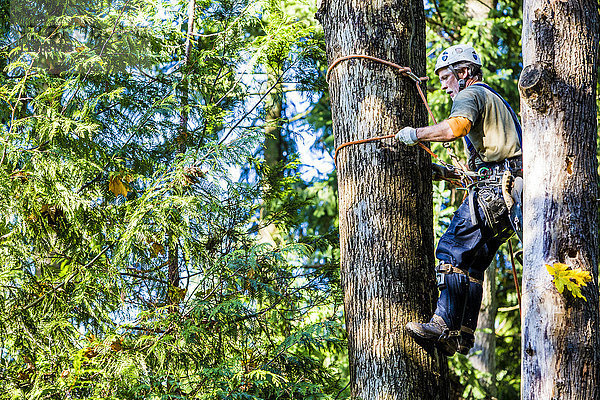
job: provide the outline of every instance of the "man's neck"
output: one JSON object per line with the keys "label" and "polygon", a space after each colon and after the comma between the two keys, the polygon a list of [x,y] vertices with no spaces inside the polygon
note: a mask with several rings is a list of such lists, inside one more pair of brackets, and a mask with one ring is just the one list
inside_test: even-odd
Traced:
{"label": "man's neck", "polygon": [[465,88],[471,86],[473,84],[478,83],[482,83],[482,81],[476,78],[469,78],[465,83]]}

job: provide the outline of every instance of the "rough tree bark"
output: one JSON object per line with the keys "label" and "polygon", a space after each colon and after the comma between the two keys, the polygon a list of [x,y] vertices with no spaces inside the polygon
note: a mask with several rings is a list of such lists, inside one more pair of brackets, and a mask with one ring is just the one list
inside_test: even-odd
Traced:
{"label": "rough tree bark", "polygon": [[283,151],[281,126],[282,122],[283,97],[283,86],[281,83],[277,84],[283,69],[278,66],[278,68],[267,67],[269,77],[267,87],[269,88],[275,85],[274,89],[271,92],[265,99],[265,107],[266,111],[265,122],[265,130],[264,153],[265,162],[270,166],[274,167],[283,160]]}
{"label": "rough tree bark", "polygon": [[[599,314],[597,276],[598,254],[598,204],[596,146],[597,125],[596,116],[596,92],[598,60],[598,6],[596,1],[576,0],[560,1],[526,0],[524,4],[523,37],[524,68],[519,82],[524,133],[524,250],[522,348],[522,399],[600,399],[599,380],[600,371],[598,325]],[[582,291],[588,300],[574,299],[569,293],[558,294],[544,265],[562,262],[591,272],[594,280]]]}
{"label": "rough tree bark", "polygon": [[[434,280],[431,167],[430,157],[421,148],[399,145],[391,139],[377,142],[346,147],[340,151],[337,162],[338,173],[341,265],[350,368],[352,398],[365,400],[402,399],[448,399],[447,361],[436,352],[426,353],[404,332],[404,325],[410,320],[426,320],[431,316],[437,293]],[[342,56],[353,54],[370,55],[412,68],[418,76],[425,72],[425,46],[423,2],[419,0],[379,1],[349,0],[326,0],[319,5],[317,16],[324,28],[329,63]],[[332,72],[329,84],[336,144],[394,133],[405,126],[422,126],[427,124],[427,115],[412,81],[386,66],[365,60],[351,60],[340,63]]]}

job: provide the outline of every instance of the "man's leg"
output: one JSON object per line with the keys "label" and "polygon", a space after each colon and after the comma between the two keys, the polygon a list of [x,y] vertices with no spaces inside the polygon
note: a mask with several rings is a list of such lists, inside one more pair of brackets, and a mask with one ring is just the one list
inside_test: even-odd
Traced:
{"label": "man's leg", "polygon": [[458,352],[466,355],[474,345],[474,333],[476,329],[482,300],[483,290],[482,284],[485,270],[489,267],[494,258],[496,253],[501,245],[512,236],[513,232],[507,222],[504,226],[497,226],[499,233],[489,238],[485,244],[481,247],[479,252],[474,256],[472,265],[468,268],[471,280],[468,293],[463,321],[461,328],[461,337],[459,343]]}
{"label": "man's leg", "polygon": [[469,285],[468,268],[463,268],[463,264],[467,265],[470,260],[487,237],[486,232],[478,223],[474,224],[469,207],[467,198],[456,211],[449,227],[440,240],[436,253],[441,263],[436,269],[436,274],[440,291],[436,310],[431,320],[427,323],[410,322],[406,327],[408,333],[416,339],[437,344],[446,355],[452,355],[458,348],[461,327],[469,291]]}
{"label": "man's leg", "polygon": [[456,352],[459,346],[459,342],[462,319],[465,308],[465,302],[469,285],[468,277],[462,271],[458,271],[448,264],[442,264],[438,267],[437,278],[440,295],[438,299],[436,311],[430,321],[426,323],[409,322],[406,326],[407,332],[416,339],[438,345],[445,355],[450,356]]}
{"label": "man's leg", "polygon": [[[447,272],[441,275],[437,273],[440,292],[436,310],[430,322],[425,324],[412,322],[405,327],[413,337],[440,343],[445,354],[452,355],[454,346],[465,355],[473,345],[479,310],[481,306],[483,273],[493,259],[500,245],[513,235],[507,214],[494,229],[486,225],[484,211],[477,201],[475,207],[469,207],[469,198],[467,198],[456,211],[450,225],[438,243],[436,255]],[[461,338],[455,341],[445,338]]]}

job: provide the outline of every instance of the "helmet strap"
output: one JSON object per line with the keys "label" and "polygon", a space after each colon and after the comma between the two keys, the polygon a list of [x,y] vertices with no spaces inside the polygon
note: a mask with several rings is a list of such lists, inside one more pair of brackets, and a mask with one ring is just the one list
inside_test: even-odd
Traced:
{"label": "helmet strap", "polygon": [[457,79],[459,87],[459,91],[462,91],[466,86],[466,84],[465,79],[459,78],[458,74],[455,68],[451,65],[448,66],[448,67],[455,77]]}

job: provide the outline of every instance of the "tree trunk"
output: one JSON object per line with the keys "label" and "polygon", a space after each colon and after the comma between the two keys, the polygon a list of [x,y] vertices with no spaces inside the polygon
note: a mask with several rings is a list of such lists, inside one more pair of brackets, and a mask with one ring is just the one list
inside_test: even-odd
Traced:
{"label": "tree trunk", "polygon": [[280,78],[281,68],[274,69],[267,67],[269,77],[267,87],[269,88],[276,84],[273,89],[266,98],[265,103],[266,114],[265,119],[265,131],[264,154],[265,161],[269,167],[274,167],[283,160],[283,150],[281,132],[281,121],[283,105],[283,85],[277,82]]}
{"label": "tree trunk", "polygon": [[[283,85],[277,82],[280,78],[282,71],[281,64],[274,68],[268,65],[266,66],[268,78],[267,87],[270,88],[275,86],[265,99],[265,138],[263,146],[263,152],[266,165],[271,169],[275,169],[283,160],[283,141],[281,129],[281,121],[283,106]],[[265,217],[267,213],[266,208],[269,204],[264,204],[260,211],[260,221],[261,227],[259,231],[259,243],[269,243],[273,245],[277,244],[278,232],[276,225],[267,221]],[[265,193],[269,188],[266,180],[264,189]]]}
{"label": "tree trunk", "polygon": [[[179,292],[180,277],[179,250],[174,238],[168,235],[167,251],[168,255],[168,277],[167,298],[170,313],[179,313],[178,303],[182,300]],[[177,153],[182,153],[186,151],[188,141],[189,103],[189,98],[188,76],[184,76],[182,84],[181,101],[181,110],[179,126],[179,132],[176,140],[178,148]],[[188,27],[185,45],[183,74],[189,75],[190,57],[192,46],[192,39],[194,32],[195,8],[195,0],[190,0],[188,7]]]}
{"label": "tree trunk", "polygon": [[190,0],[188,7],[188,22],[184,53],[183,58],[183,65],[182,72],[184,75],[182,81],[181,106],[181,110],[179,132],[177,139],[178,149],[180,153],[185,152],[188,142],[189,104],[189,79],[190,57],[192,46],[192,39],[194,35],[195,9],[195,0]]}
{"label": "tree trunk", "polygon": [[[524,68],[519,81],[524,132],[524,254],[522,344],[522,399],[600,399],[598,320],[599,316],[597,276],[598,252],[596,134],[596,81],[598,49],[598,7],[595,1],[557,1],[527,0],[524,6],[523,37]],[[574,298],[566,289],[562,294],[557,291],[544,265],[559,262],[591,272],[593,279],[581,292],[588,299]]]}
{"label": "tree trunk", "polygon": [[[495,9],[496,4],[498,0],[466,0],[465,4],[466,4],[467,13],[470,18],[474,20],[481,21],[488,18],[488,16],[491,10]],[[490,21],[485,25],[491,25]]]}
{"label": "tree trunk", "polygon": [[[342,282],[344,293],[352,398],[366,400],[417,399],[448,399],[447,361],[435,351],[427,353],[405,333],[404,325],[411,320],[425,321],[432,315],[437,293],[434,280],[431,167],[431,159],[421,148],[397,144],[393,139],[345,147],[338,155],[339,220]],[[413,82],[386,66],[367,60],[349,60],[339,64],[332,72],[329,84],[336,145],[351,141],[394,133],[405,126],[423,126],[427,124],[427,116]],[[424,4],[419,0],[381,1],[327,1],[320,5],[317,16],[324,28],[329,64],[341,56],[352,54],[370,55],[413,68],[415,73],[423,74],[425,70]]]}

